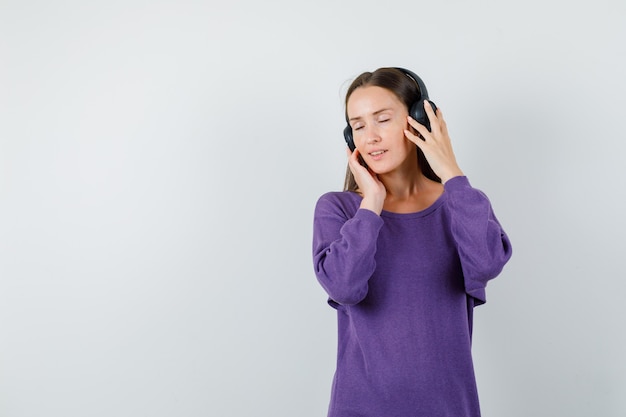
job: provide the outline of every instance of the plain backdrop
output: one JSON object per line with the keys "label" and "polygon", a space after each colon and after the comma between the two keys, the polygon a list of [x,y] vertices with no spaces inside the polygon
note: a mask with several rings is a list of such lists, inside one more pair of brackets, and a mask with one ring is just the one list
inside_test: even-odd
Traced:
{"label": "plain backdrop", "polygon": [[326,414],[335,359],[336,318],[312,272],[311,247],[313,207],[322,192],[341,189],[345,170],[343,96],[349,82],[360,73],[384,66],[402,66],[419,73],[446,116],[457,158],[473,185],[486,192],[513,244],[514,257],[488,289],[488,303],[476,309],[473,351],[484,417],[623,417],[626,413],[626,317],[624,255],[626,184],[624,171],[626,90],[626,4],[619,0],[435,1],[143,1],[139,0],[65,1],[0,0],[0,417],[66,416],[209,416],[318,417]]}

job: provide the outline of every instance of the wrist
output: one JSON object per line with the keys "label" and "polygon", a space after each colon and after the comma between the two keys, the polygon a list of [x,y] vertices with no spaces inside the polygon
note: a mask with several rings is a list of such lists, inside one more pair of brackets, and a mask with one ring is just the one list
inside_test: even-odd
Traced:
{"label": "wrist", "polygon": [[381,214],[384,201],[384,198],[381,202],[379,199],[364,197],[363,198],[360,205],[361,210],[362,209],[366,209],[373,212],[378,215],[380,215]]}
{"label": "wrist", "polygon": [[456,168],[440,175],[440,177],[442,184],[444,184],[449,180],[456,177],[460,176],[464,176],[464,174],[461,170],[460,168]]}

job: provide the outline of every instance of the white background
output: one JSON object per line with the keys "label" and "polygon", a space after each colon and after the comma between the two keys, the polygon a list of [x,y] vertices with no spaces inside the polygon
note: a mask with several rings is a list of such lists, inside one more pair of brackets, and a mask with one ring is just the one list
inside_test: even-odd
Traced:
{"label": "white background", "polygon": [[313,274],[311,255],[312,212],[319,194],[341,188],[345,166],[342,99],[347,84],[359,73],[385,66],[405,66],[425,80],[432,98],[445,112],[459,163],[474,185],[487,193],[513,244],[514,257],[488,289],[488,303],[475,311],[474,355],[484,417],[626,416],[626,360],[624,259],[626,62],[624,51],[626,7],[622,1],[325,1],[18,1],[0,0],[0,415],[4,417],[57,416],[228,416],[309,417],[326,415],[335,358],[336,318]]}

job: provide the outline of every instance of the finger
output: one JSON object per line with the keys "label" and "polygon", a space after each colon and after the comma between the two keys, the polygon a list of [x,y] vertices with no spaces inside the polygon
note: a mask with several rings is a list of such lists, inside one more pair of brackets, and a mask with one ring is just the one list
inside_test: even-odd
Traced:
{"label": "finger", "polygon": [[441,132],[442,132],[444,136],[449,136],[447,125],[448,124],[444,121],[446,120],[441,119],[440,124]]}
{"label": "finger", "polygon": [[435,126],[439,128],[439,121],[437,115],[433,109],[432,106],[428,100],[424,100],[424,108],[429,120],[431,127],[431,131],[434,130]]}
{"label": "finger", "polygon": [[364,168],[360,161],[360,157],[361,153],[358,149],[356,149],[350,154],[349,158],[348,163],[353,174],[357,174],[356,173]]}
{"label": "finger", "polygon": [[407,120],[410,126],[416,129],[419,127],[417,126],[423,126],[409,115],[407,116]]}
{"label": "finger", "polygon": [[407,119],[409,123],[410,126],[414,128],[417,131],[418,135],[418,139],[421,135],[421,140],[425,140],[425,139],[430,133],[426,127],[418,122],[410,116],[408,116]]}
{"label": "finger", "polygon": [[358,153],[358,149],[354,148],[356,149],[353,151],[348,147],[346,147],[346,153],[350,161],[351,160],[356,160],[357,158]]}
{"label": "finger", "polygon": [[355,166],[359,164],[358,163],[356,159],[356,149],[355,151],[351,151],[348,146],[347,148],[346,146],[346,155],[348,158],[348,166],[353,175],[355,174]]}
{"label": "finger", "polygon": [[[417,135],[410,131],[411,130],[406,129],[404,132],[406,138],[415,144],[421,149],[425,144],[425,139],[423,139],[423,134],[421,134]],[[427,128],[423,127],[422,128],[427,132]]]}
{"label": "finger", "polygon": [[424,107],[427,114],[431,114],[435,116],[436,118],[435,110],[433,110],[433,108],[429,100],[424,100]]}
{"label": "finger", "polygon": [[443,113],[441,109],[439,107],[437,110],[437,118],[439,122],[440,127],[443,134],[447,136],[448,134],[447,124],[443,115]]}
{"label": "finger", "polygon": [[410,126],[414,128],[417,131],[421,133],[423,131],[428,131],[428,129],[423,125],[414,119],[410,116],[407,116],[407,120]]}

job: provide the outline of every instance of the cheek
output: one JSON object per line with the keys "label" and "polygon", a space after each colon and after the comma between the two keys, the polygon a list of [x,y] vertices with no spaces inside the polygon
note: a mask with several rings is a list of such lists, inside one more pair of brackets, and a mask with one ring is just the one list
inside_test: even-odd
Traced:
{"label": "cheek", "polygon": [[397,138],[398,141],[405,142],[410,142],[406,137],[404,132],[407,127],[408,126],[399,125],[395,127],[393,133],[392,133],[394,138]]}
{"label": "cheek", "polygon": [[365,135],[358,133],[353,131],[353,141],[356,147],[359,148],[363,147],[364,146],[366,142],[365,137]]}

